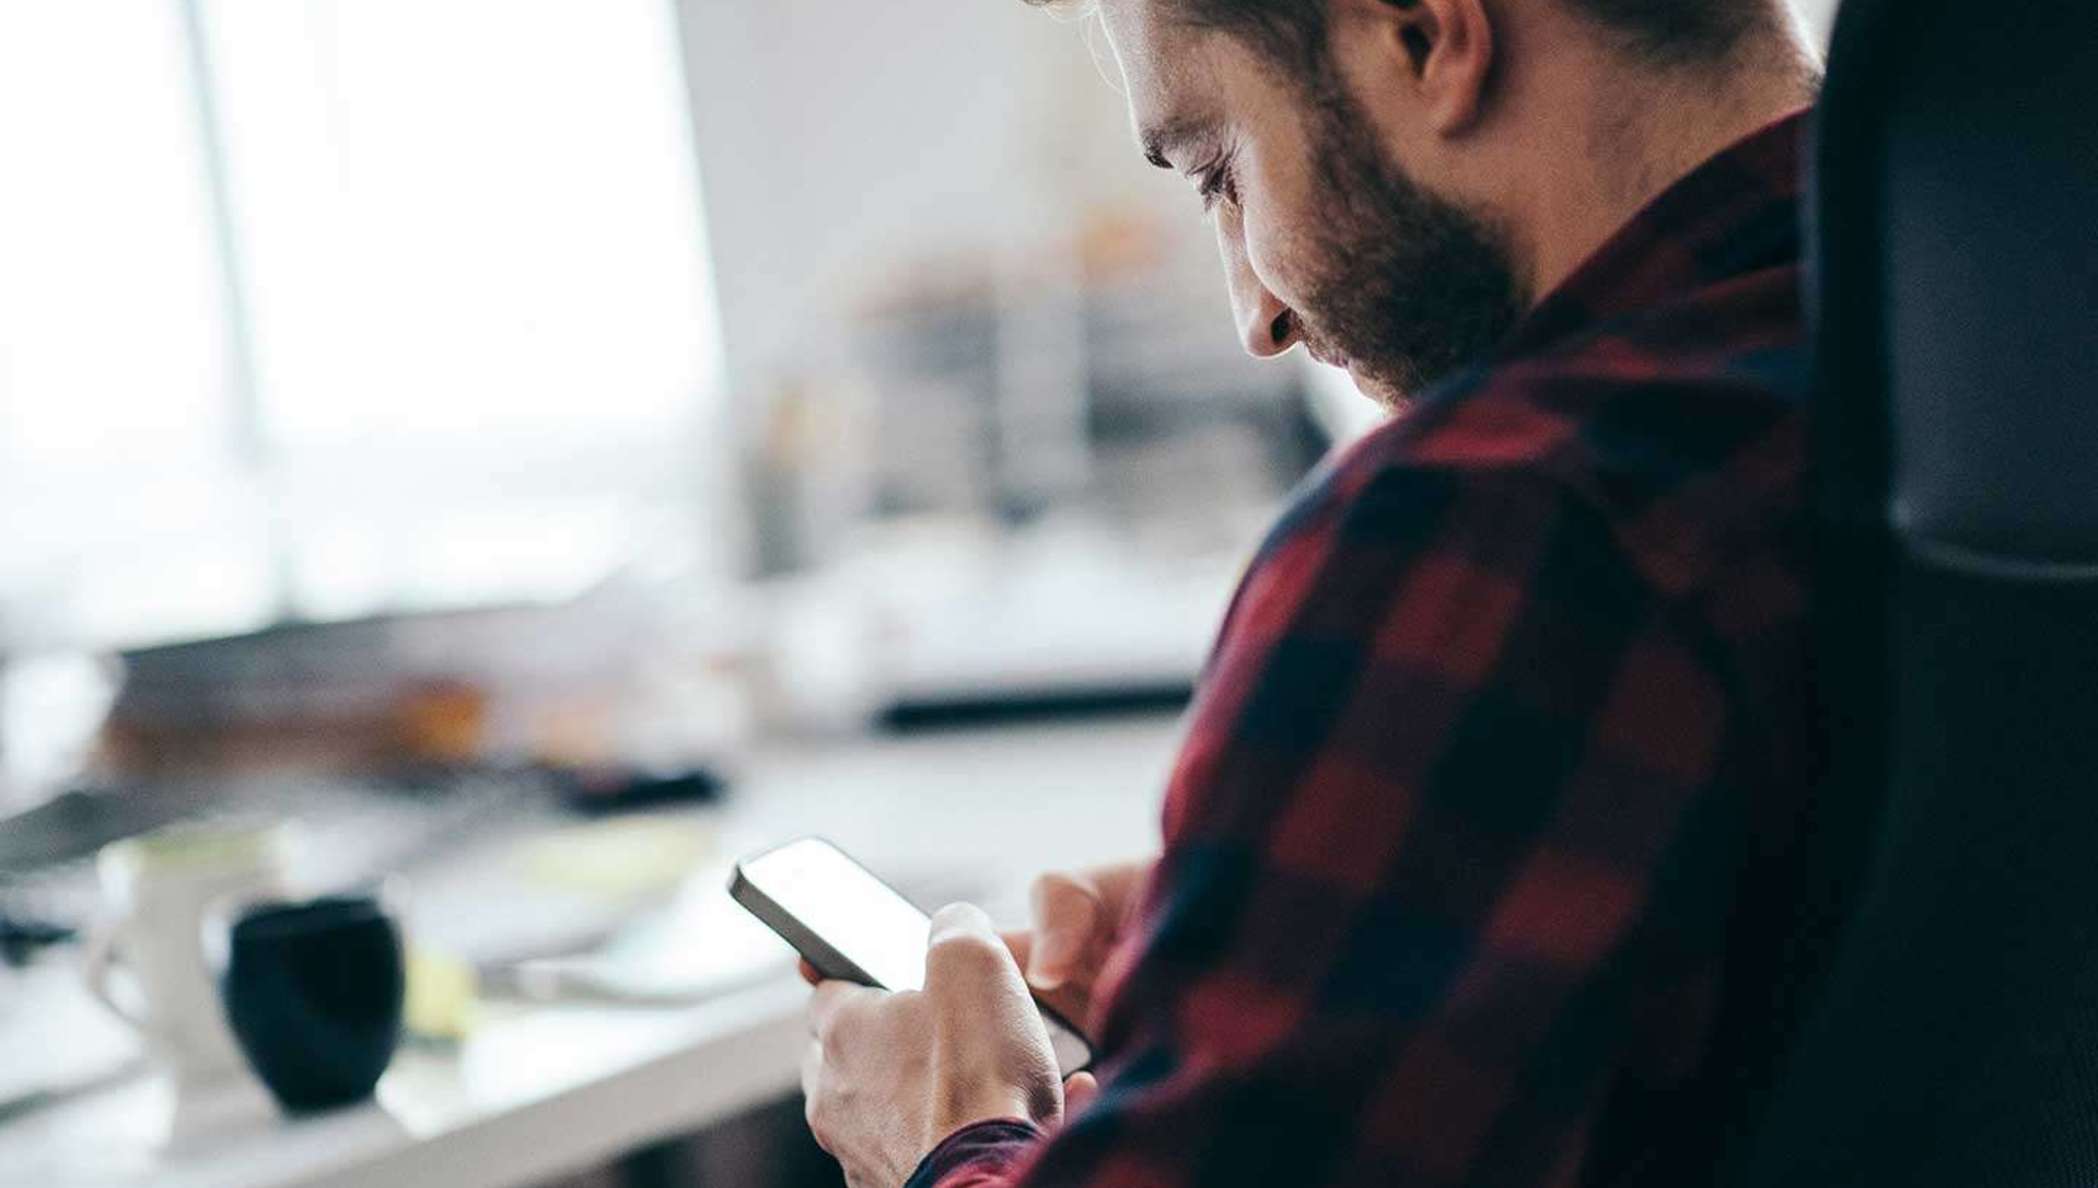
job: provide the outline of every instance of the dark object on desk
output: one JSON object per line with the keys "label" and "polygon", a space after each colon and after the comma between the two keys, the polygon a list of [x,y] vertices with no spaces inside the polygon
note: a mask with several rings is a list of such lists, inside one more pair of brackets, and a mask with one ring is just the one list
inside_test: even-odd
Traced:
{"label": "dark object on desk", "polygon": [[37,871],[92,856],[101,846],[181,820],[208,804],[200,789],[174,788],[160,795],[135,786],[75,787],[38,806],[0,819],[0,874],[18,874]]}
{"label": "dark object on desk", "polygon": [[251,1066],[287,1113],[302,1113],[349,1104],[367,1099],[391,1060],[400,1037],[405,997],[405,965],[401,937],[395,922],[375,898],[347,897],[259,907],[246,913],[232,926],[222,989],[228,1020]]}
{"label": "dark object on desk", "polygon": [[[1807,911],[1794,925],[1772,1029],[1742,1036],[1738,1076],[1774,1082],[1764,1115],[1744,1109],[1734,1133],[1741,1155],[1724,1182],[1761,1188],[1878,1184],[1925,1188],[2083,1188],[2098,1181],[2098,224],[2098,6],[2022,2],[1977,10],[1945,0],[1849,0],[1841,10],[1818,132],[1814,298],[1820,359],[1814,445],[1823,540],[1817,564],[1815,684],[1830,743],[1816,810],[1818,851],[1803,855]],[[1776,1070],[1747,1049],[1784,1054]],[[1776,1029],[1803,1017],[1795,1038]]]}
{"label": "dark object on desk", "polygon": [[47,921],[31,919],[0,912],[0,963],[12,966],[22,965],[38,950],[69,942],[77,938],[77,930],[71,927]]}
{"label": "dark object on desk", "polygon": [[585,815],[602,815],[665,805],[701,802],[719,798],[727,784],[717,773],[701,768],[662,772],[610,766],[558,769],[551,773],[557,797],[566,808]]}
{"label": "dark object on desk", "polygon": [[1192,697],[1192,686],[1184,681],[1162,681],[1157,683],[980,695],[914,699],[897,703],[880,712],[879,724],[892,731],[959,729],[1037,721],[1180,711]]}

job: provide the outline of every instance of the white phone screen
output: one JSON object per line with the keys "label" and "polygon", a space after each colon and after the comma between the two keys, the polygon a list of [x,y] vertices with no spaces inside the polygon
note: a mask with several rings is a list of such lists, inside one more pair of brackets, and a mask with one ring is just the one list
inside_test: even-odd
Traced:
{"label": "white phone screen", "polygon": [[802,839],[744,863],[745,877],[802,924],[888,990],[921,990],[930,924],[928,916],[838,849],[817,839]]}
{"label": "white phone screen", "polygon": [[[887,990],[922,990],[925,958],[929,942],[930,917],[830,843],[810,837],[781,847],[743,863],[744,877],[780,907]],[[1087,1044],[1052,1017],[1044,1016],[1060,1066],[1068,1073],[1085,1066],[1090,1058]]]}

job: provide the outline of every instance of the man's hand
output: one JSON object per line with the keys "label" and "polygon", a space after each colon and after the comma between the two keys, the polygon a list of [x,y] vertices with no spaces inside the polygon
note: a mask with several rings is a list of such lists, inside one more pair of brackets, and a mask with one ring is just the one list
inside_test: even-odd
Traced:
{"label": "man's hand", "polygon": [[801,1067],[807,1118],[817,1141],[840,1161],[851,1188],[899,1188],[937,1143],[966,1125],[993,1119],[1023,1119],[1048,1128],[1060,1121],[1065,1100],[1045,1028],[1013,959],[980,909],[960,905],[943,910],[934,917],[923,991],[893,993],[831,981],[818,985],[809,1010],[811,1038]]}
{"label": "man's hand", "polygon": [[1075,1026],[1089,1027],[1097,980],[1109,952],[1120,939],[1124,921],[1156,863],[1154,858],[1076,873],[1051,873],[1038,877],[1032,889],[1033,929],[1003,934],[1006,943],[1040,998]]}

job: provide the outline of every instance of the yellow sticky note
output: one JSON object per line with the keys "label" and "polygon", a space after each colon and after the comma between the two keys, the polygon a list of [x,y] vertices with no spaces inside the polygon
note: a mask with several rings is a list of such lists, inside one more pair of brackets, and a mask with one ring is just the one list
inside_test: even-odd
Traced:
{"label": "yellow sticky note", "polygon": [[712,830],[698,821],[666,817],[633,817],[569,827],[523,844],[520,855],[524,871],[533,881],[561,889],[617,899],[635,898],[674,889],[712,849]]}
{"label": "yellow sticky note", "polygon": [[456,1041],[464,1038],[473,1028],[479,1009],[477,977],[471,965],[455,956],[412,947],[407,962],[404,1025],[409,1034],[424,1038]]}

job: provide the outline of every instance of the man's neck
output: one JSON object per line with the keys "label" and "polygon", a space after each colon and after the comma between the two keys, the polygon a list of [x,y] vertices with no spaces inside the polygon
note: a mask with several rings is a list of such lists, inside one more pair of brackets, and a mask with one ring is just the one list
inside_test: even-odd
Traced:
{"label": "man's neck", "polygon": [[1531,293],[1540,300],[1561,285],[1590,255],[1671,185],[1723,150],[1760,129],[1813,103],[1818,87],[1818,68],[1809,51],[1792,39],[1773,38],[1746,50],[1730,69],[1648,73],[1639,85],[1626,87],[1624,73],[1589,71],[1588,103],[1563,104],[1543,122],[1532,162],[1538,169],[1527,208],[1510,211],[1520,222],[1519,246],[1528,250]]}

